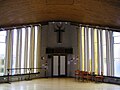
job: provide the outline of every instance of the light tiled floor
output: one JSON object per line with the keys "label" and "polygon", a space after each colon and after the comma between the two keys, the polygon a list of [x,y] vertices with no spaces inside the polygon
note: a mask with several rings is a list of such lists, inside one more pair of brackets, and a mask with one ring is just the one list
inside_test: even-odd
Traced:
{"label": "light tiled floor", "polygon": [[75,79],[71,78],[41,78],[43,79],[38,79],[29,81],[13,82],[10,84],[0,84],[0,90],[120,90],[120,86],[119,85],[109,84],[101,83],[87,82],[75,81]]}

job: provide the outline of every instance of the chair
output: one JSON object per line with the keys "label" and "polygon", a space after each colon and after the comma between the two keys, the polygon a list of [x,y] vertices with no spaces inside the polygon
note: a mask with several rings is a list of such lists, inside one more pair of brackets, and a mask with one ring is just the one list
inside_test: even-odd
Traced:
{"label": "chair", "polygon": [[95,77],[95,72],[90,72],[91,77],[91,81],[94,81]]}
{"label": "chair", "polygon": [[103,72],[101,72],[101,75],[99,75],[95,76],[95,81],[98,82],[98,81],[103,82],[104,79]]}
{"label": "chair", "polygon": [[80,70],[75,70],[75,79],[79,79],[80,74]]}
{"label": "chair", "polygon": [[88,72],[84,72],[84,77],[83,78],[87,80],[88,82],[88,80],[92,80],[92,77],[90,73]]}
{"label": "chair", "polygon": [[83,82],[84,80],[84,71],[80,71],[79,77]]}

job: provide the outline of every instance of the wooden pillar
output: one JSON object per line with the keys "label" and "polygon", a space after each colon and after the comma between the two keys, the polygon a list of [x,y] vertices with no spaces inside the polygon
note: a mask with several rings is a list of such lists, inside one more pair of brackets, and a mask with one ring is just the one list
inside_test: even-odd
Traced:
{"label": "wooden pillar", "polygon": [[[40,65],[41,61],[40,63],[41,59],[41,32],[42,28],[41,23],[38,27],[38,34],[37,39],[38,37],[37,42],[37,62],[36,60],[37,64],[37,68],[40,68]],[[39,72],[40,72],[40,69],[36,70]]]}
{"label": "wooden pillar", "polygon": [[91,60],[92,58],[91,65],[92,65],[91,68],[92,70],[90,71],[95,72],[95,66],[94,53],[94,29],[92,27],[91,32]]}
{"label": "wooden pillar", "polygon": [[79,29],[79,53],[80,65],[80,69],[82,72],[82,26],[80,26]]}
{"label": "wooden pillar", "polygon": [[100,57],[101,61],[101,72],[103,72],[103,59],[104,61],[103,56],[103,43],[102,32],[104,31],[100,30],[100,53],[101,59]]}
{"label": "wooden pillar", "polygon": [[[28,68],[27,67],[27,64],[28,60],[27,62],[28,58],[28,27],[25,27],[25,40],[24,53],[24,68]],[[24,72],[25,73],[27,73],[27,69],[25,69]]]}
{"label": "wooden pillar", "polygon": [[[35,41],[34,43],[35,39],[34,41],[35,37],[35,30],[33,26],[31,26],[31,31],[30,44],[30,59],[29,57],[30,61],[30,68],[33,68],[34,68],[34,45]],[[32,73],[35,71],[32,69]]]}
{"label": "wooden pillar", "polygon": [[89,60],[89,29],[90,28],[86,27],[86,42],[87,46],[86,44],[86,49],[87,57],[86,55],[87,66],[87,70],[88,72],[90,67]]}

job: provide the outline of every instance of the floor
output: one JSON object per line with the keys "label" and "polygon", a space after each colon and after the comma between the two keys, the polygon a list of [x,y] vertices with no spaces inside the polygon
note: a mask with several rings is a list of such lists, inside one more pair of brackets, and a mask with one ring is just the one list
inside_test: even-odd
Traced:
{"label": "floor", "polygon": [[13,82],[10,84],[0,84],[0,90],[120,90],[120,86],[119,85],[109,84],[103,83],[87,82],[75,81],[75,79],[71,78],[41,78],[43,79],[39,79],[28,81]]}

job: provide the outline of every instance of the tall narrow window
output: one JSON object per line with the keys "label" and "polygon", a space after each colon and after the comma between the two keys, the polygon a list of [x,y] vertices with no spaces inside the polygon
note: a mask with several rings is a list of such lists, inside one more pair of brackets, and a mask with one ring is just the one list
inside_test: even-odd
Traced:
{"label": "tall narrow window", "polygon": [[113,32],[114,42],[114,76],[119,77],[120,77],[120,32]]}
{"label": "tall narrow window", "polygon": [[[37,68],[37,47],[38,41],[37,43],[38,39],[38,28],[39,27],[35,26],[35,39],[34,52],[34,68]],[[33,71],[36,72],[36,69]]]}
{"label": "tall narrow window", "polygon": [[94,29],[94,52],[95,56],[94,54],[95,62],[95,74],[98,74],[98,44],[97,37],[98,39],[97,34],[97,29]]}
{"label": "tall narrow window", "polygon": [[0,75],[1,77],[4,73],[5,61],[5,57],[6,43],[6,31],[0,31]]}
{"label": "tall narrow window", "polygon": [[107,75],[107,67],[106,54],[106,32],[107,31],[103,30],[102,35],[102,39],[103,43],[102,41],[103,53],[103,74],[106,75]]}
{"label": "tall narrow window", "polygon": [[[28,53],[27,57],[28,55],[27,62],[27,68],[30,68],[30,43],[31,39],[30,41],[31,33],[31,29],[32,28],[28,27]],[[27,70],[27,73],[29,73],[29,70]]]}
{"label": "tall narrow window", "polygon": [[102,64],[101,59],[102,56],[101,53],[102,49],[101,51],[102,47],[102,43],[100,42],[102,42],[101,37],[101,31],[99,29],[97,32],[97,38],[98,36],[97,41],[98,45],[97,43],[98,47],[98,74],[101,75],[102,70],[101,72],[102,68],[101,70],[102,65],[101,62]]}
{"label": "tall narrow window", "polygon": [[[17,40],[17,29],[15,29],[11,32],[13,32],[13,55],[12,53],[13,57],[12,68],[15,68],[16,66],[16,52]],[[15,74],[15,70],[11,72],[13,73],[11,74]]]}
{"label": "tall narrow window", "polygon": [[[38,70],[35,69],[35,70],[32,68],[38,68],[38,61],[39,55],[38,57],[39,50],[38,52],[39,45],[40,43],[38,37],[39,39],[39,27],[37,26],[32,26],[30,27],[26,27],[5,31],[0,31],[0,76],[4,76],[2,75],[7,74],[7,70],[8,68],[12,69],[10,68],[21,68],[18,70],[19,69],[15,70],[12,70],[12,73],[10,69],[10,73],[11,74],[13,75],[18,74],[25,74],[30,72],[31,71],[34,73],[36,73]],[[27,69],[25,68],[29,68],[30,69]],[[31,70],[30,67],[31,68],[33,69]]]}
{"label": "tall narrow window", "polygon": [[89,71],[92,71],[91,62],[92,64],[91,52],[91,28],[89,28]]}
{"label": "tall narrow window", "polygon": [[[21,68],[24,68],[24,59],[25,47],[25,28],[22,28],[22,40],[21,44],[22,42],[22,46],[21,59]],[[21,73],[23,74],[24,73],[24,69],[21,69]]]}
{"label": "tall narrow window", "polygon": [[82,69],[84,72],[84,27],[82,27]]}

